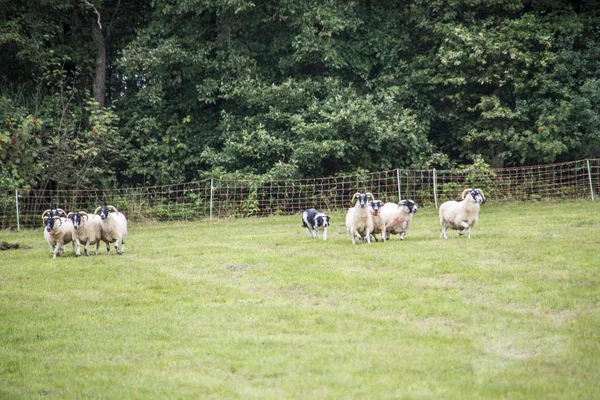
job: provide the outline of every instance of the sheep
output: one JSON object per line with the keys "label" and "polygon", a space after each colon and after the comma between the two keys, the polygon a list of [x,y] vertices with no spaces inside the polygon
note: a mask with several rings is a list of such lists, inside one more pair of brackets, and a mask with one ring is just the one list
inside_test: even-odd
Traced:
{"label": "sheep", "polygon": [[[106,244],[108,254],[110,251],[110,243],[115,243],[115,247],[117,254],[123,254],[125,249],[125,240],[128,233],[128,225],[126,217],[113,206],[109,205],[97,207],[94,213],[95,214],[99,215],[102,221],[102,239]],[[121,248],[119,250],[119,243],[121,244]]]}
{"label": "sheep", "polygon": [[[60,209],[48,209],[43,212],[42,217],[45,226],[44,233],[44,237],[53,252],[53,258],[55,259],[60,253],[65,251],[65,245],[72,242],[75,234],[74,228],[71,220],[65,217],[67,216],[64,210]],[[73,248],[75,251],[75,243],[73,242]]]}
{"label": "sheep", "polygon": [[77,213],[71,212],[66,216],[73,222],[73,224],[75,231],[74,242],[77,246],[76,257],[80,257],[80,246],[82,242],[84,245],[84,252],[87,257],[88,255],[88,249],[89,245],[96,245],[95,253],[97,256],[99,246],[102,239],[102,220],[100,216],[94,214],[89,216],[84,210]]}
{"label": "sheep", "polygon": [[369,244],[371,244],[371,233],[374,228],[374,222],[373,217],[369,211],[368,203],[370,198],[374,200],[372,193],[358,193],[357,191],[351,200],[358,199],[354,207],[348,209],[346,217],[346,226],[347,232],[351,235],[353,244],[356,244],[355,239],[357,238],[362,241],[366,239]]}
{"label": "sheep", "polygon": [[406,199],[396,203],[387,203],[382,206],[380,213],[380,217],[385,228],[385,239],[388,240],[391,234],[399,234],[400,240],[404,240],[412,221],[414,215],[417,211],[418,207],[414,200],[410,199]]}
{"label": "sheep", "polygon": [[374,200],[369,203],[369,210],[373,218],[374,226],[372,234],[372,238],[373,238],[377,241],[375,234],[380,234],[384,242],[387,240],[386,233],[386,227],[382,220],[380,212],[383,205],[383,201],[379,200]]}
{"label": "sheep", "polygon": [[464,235],[466,230],[469,240],[471,236],[471,231],[478,221],[478,216],[480,205],[486,202],[482,189],[469,189],[462,191],[462,201],[447,201],[442,204],[439,209],[440,224],[442,228],[440,238],[447,238],[446,230],[449,228],[459,231],[459,235]]}

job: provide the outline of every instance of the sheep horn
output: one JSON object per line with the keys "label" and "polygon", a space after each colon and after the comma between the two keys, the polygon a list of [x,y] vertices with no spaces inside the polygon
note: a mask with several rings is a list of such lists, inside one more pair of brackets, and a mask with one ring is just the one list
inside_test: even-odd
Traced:
{"label": "sheep horn", "polygon": [[360,196],[360,194],[362,193],[359,192],[355,193],[351,201],[352,203],[354,200],[355,199]]}
{"label": "sheep horn", "polygon": [[58,208],[56,209],[60,216],[60,213],[62,213],[65,218],[67,216],[66,212],[62,209],[60,208]]}
{"label": "sheep horn", "polygon": [[471,190],[472,192],[472,189],[470,188],[466,189],[462,192],[461,198],[462,196],[462,199],[465,199],[467,195]]}
{"label": "sheep horn", "polygon": [[101,210],[102,206],[99,206],[99,208],[98,206],[94,212],[94,214],[99,214],[97,213]]}
{"label": "sheep horn", "polygon": [[69,218],[76,213],[72,212],[70,212],[67,214],[67,218]]}
{"label": "sheep horn", "polygon": [[59,227],[62,225],[62,221],[60,216],[54,216],[53,218],[59,222],[60,222]]}
{"label": "sheep horn", "polygon": [[118,209],[116,207],[109,205],[105,207],[110,211],[113,211],[117,213],[118,213]]}
{"label": "sheep horn", "polygon": [[79,214],[81,215],[83,223],[84,221],[85,223],[88,219],[89,218],[87,213],[83,211],[80,211]]}
{"label": "sheep horn", "polygon": [[42,214],[42,219],[46,220],[45,219],[47,218],[46,215],[47,214],[51,212],[51,209],[49,209],[45,210]]}
{"label": "sheep horn", "polygon": [[371,193],[367,192],[366,194],[368,198],[370,196],[373,201],[376,199],[374,197]]}

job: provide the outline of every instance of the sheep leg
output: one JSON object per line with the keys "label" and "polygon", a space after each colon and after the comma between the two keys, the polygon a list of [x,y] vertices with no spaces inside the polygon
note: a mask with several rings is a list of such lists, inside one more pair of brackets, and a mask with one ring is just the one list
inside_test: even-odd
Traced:
{"label": "sheep leg", "polygon": [[96,255],[98,255],[98,250],[100,247],[100,242],[98,239],[98,242],[96,244]]}
{"label": "sheep leg", "polygon": [[446,233],[447,225],[445,221],[442,221],[441,226],[442,224],[442,228],[441,232],[440,237],[441,238],[447,239],[448,238]]}
{"label": "sheep leg", "polygon": [[[115,247],[117,254],[121,255],[122,254],[124,253],[125,247],[125,240],[122,238],[115,242]],[[120,245],[121,249],[118,248],[120,242]]]}
{"label": "sheep leg", "polygon": [[365,236],[368,243],[371,244],[371,232],[367,232]]}
{"label": "sheep leg", "polygon": [[405,236],[406,236],[406,232],[404,231],[402,232],[401,232],[399,236],[400,236],[400,239],[401,241],[404,240]]}
{"label": "sheep leg", "polygon": [[[75,252],[76,257],[78,257],[81,255],[80,252],[80,241],[79,239],[75,239],[74,241],[73,239],[73,245]],[[87,256],[87,243],[84,248],[84,250]],[[76,251],[75,248],[75,244],[76,246]]]}
{"label": "sheep leg", "polygon": [[55,259],[59,254],[62,246],[58,243],[57,243],[55,247],[55,249],[53,249],[53,259]]}

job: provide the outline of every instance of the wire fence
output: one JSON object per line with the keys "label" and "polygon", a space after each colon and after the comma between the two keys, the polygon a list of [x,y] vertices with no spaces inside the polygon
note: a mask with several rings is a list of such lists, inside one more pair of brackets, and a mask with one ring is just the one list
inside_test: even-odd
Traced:
{"label": "wire fence", "polygon": [[53,190],[19,189],[0,192],[0,229],[34,228],[42,226],[41,214],[48,208],[61,208],[68,212],[73,211],[93,212],[99,205],[110,204],[126,214],[130,221],[164,221],[295,214],[308,208],[314,208],[329,211],[350,207],[353,195],[359,191],[372,193],[376,198],[386,201],[397,201],[401,198],[415,200],[419,206],[436,206],[444,201],[458,198],[464,188],[482,188],[488,201],[499,202],[562,199],[594,199],[599,197],[600,179],[600,159],[591,159],[565,163],[517,168],[446,170],[392,170],[366,174],[295,180],[231,180],[211,179],[171,185],[118,189],[88,190]]}

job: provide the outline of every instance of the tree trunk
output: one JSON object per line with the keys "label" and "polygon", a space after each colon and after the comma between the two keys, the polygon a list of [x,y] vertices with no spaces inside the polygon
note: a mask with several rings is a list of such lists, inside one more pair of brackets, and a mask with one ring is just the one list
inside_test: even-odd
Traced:
{"label": "tree trunk", "polygon": [[96,62],[95,67],[95,76],[93,88],[93,94],[101,109],[105,106],[106,92],[106,71],[107,67],[106,48],[106,41],[101,27],[98,22],[94,19],[92,27],[92,33],[93,39],[97,46]]}

